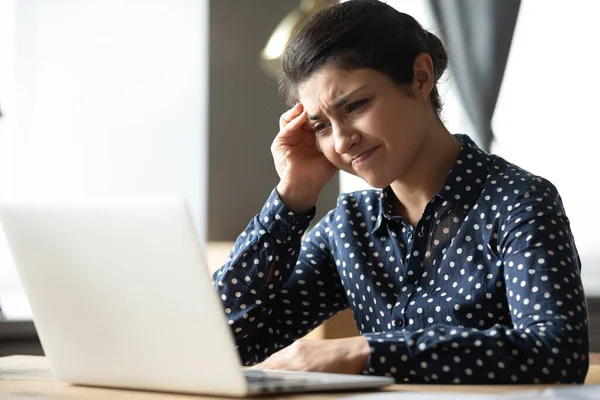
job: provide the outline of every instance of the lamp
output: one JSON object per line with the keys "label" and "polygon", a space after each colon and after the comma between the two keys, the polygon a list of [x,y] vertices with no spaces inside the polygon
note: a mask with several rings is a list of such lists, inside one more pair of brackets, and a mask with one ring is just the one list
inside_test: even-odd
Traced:
{"label": "lamp", "polygon": [[289,12],[278,25],[271,35],[266,45],[261,52],[260,57],[260,64],[262,68],[268,76],[275,79],[279,78],[282,72],[282,60],[283,54],[287,45],[290,41],[299,31],[304,25],[308,19],[319,11],[328,7],[330,0],[301,0],[299,7]]}

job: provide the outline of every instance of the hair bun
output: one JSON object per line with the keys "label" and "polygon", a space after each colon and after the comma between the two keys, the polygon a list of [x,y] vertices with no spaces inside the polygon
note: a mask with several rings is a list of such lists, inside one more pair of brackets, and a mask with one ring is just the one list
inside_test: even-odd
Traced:
{"label": "hair bun", "polygon": [[446,69],[448,65],[448,55],[441,40],[435,35],[429,31],[425,31],[425,46],[433,61],[434,73],[434,78],[436,82],[442,76]]}

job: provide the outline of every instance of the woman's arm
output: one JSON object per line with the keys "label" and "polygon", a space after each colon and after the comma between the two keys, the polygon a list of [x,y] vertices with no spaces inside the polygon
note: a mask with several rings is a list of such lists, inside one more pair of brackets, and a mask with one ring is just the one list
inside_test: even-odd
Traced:
{"label": "woman's arm", "polygon": [[332,262],[326,233],[327,217],[314,227],[302,243],[302,237],[314,215],[314,210],[301,216],[283,205],[275,189],[260,213],[251,221],[246,229],[238,238],[227,262],[213,276],[214,283],[219,292],[244,365],[252,365],[303,336],[333,315],[348,306],[337,271]]}

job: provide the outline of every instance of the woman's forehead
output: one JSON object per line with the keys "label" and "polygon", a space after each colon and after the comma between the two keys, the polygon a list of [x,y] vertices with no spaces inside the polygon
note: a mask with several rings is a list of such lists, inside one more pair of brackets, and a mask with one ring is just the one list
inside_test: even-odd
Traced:
{"label": "woman's forehead", "polygon": [[324,67],[312,75],[299,86],[298,91],[299,102],[305,103],[332,104],[341,98],[361,89],[373,86],[377,84],[378,79],[376,71],[368,69],[347,70],[347,69],[332,67]]}

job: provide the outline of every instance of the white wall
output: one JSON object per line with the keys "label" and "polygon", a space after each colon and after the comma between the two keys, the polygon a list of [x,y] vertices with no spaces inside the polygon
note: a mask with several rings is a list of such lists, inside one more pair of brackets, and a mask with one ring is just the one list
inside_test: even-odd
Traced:
{"label": "white wall", "polygon": [[[88,0],[81,2],[66,0],[0,0],[6,10],[16,1],[16,59],[16,80],[15,99],[5,100],[0,91],[0,98],[7,115],[4,136],[0,199],[31,198],[112,193],[180,193],[188,199],[201,239],[206,237],[206,200],[204,196],[207,180],[206,168],[208,75],[208,0]],[[0,276],[7,276],[7,255],[5,251],[0,257]],[[3,65],[10,57],[1,53]]]}

